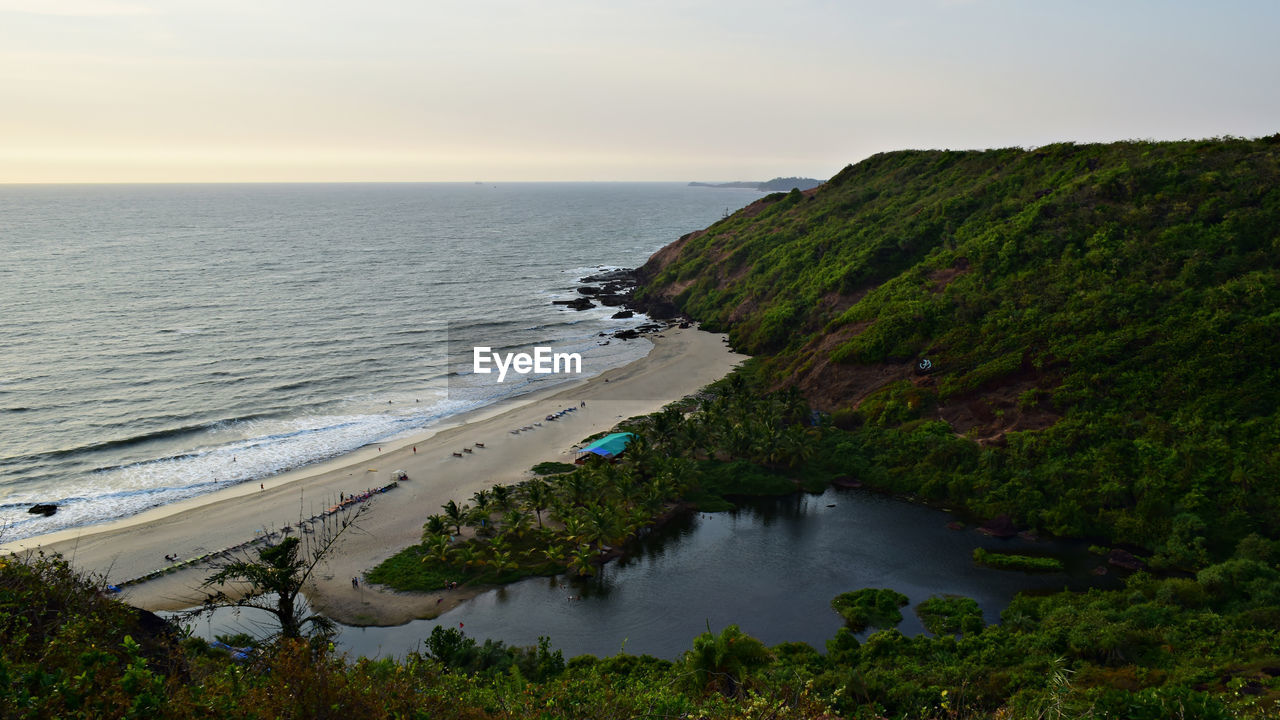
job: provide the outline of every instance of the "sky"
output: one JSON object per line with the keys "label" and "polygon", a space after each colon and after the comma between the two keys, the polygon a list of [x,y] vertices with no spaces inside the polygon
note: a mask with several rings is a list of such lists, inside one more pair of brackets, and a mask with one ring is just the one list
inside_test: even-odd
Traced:
{"label": "sky", "polygon": [[722,181],[794,176],[825,178],[874,153],[907,148],[1031,147],[1048,143],[1270,135],[1280,131],[1280,2],[941,0],[862,2],[855,0],[589,0],[0,0],[0,183],[93,182],[562,181]]}

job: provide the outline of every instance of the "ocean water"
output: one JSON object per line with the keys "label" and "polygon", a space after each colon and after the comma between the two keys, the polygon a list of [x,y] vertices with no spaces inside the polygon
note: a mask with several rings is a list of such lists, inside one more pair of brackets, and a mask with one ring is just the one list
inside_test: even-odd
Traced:
{"label": "ocean water", "polygon": [[[585,375],[623,364],[647,352],[647,341],[600,343],[598,333],[634,326],[645,319],[611,320],[616,307],[574,312],[549,303],[576,295],[576,279],[602,267],[637,266],[660,247],[760,197],[755,191],[693,188],[673,183],[174,185],[144,186],[0,186],[0,523],[4,542],[109,520],[240,482],[250,482],[431,426],[449,417],[565,378],[560,376],[512,378],[501,386],[467,387],[464,379],[448,383],[450,351],[459,354],[459,338],[507,350],[542,345],[582,354]],[[25,512],[35,502],[57,502],[61,510],[48,519]]]}

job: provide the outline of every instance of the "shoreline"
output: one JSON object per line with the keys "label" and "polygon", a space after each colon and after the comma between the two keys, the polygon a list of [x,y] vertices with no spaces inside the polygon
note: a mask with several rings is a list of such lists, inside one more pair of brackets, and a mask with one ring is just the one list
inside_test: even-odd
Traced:
{"label": "shoreline", "polygon": [[[464,411],[441,419],[432,425],[394,436],[383,442],[373,442],[333,456],[315,461],[271,475],[232,484],[222,488],[169,503],[148,508],[130,515],[0,543],[0,553],[20,552],[57,544],[100,533],[117,531],[162,521],[172,516],[224,501],[259,496],[262,490],[271,491],[283,486],[367,462],[378,466],[384,455],[425,443],[439,434],[472,423],[485,421],[502,414],[560,394],[628,366],[624,365],[603,372],[591,378],[569,380],[555,386],[501,399],[489,405]],[[393,479],[391,474],[402,468],[376,467],[376,479],[384,483]],[[326,507],[338,502],[336,493]],[[260,489],[251,488],[254,481],[260,482]],[[654,335],[645,335],[644,339],[653,342]],[[647,355],[633,362],[643,361]]]}
{"label": "shoreline", "polygon": [[[396,470],[406,471],[409,480],[371,500],[355,531],[345,536],[335,553],[320,566],[305,594],[314,610],[347,625],[396,625],[445,612],[480,590],[405,594],[370,584],[354,590],[350,581],[421,538],[422,522],[448,500],[467,501],[475,491],[497,484],[512,484],[531,477],[531,465],[548,460],[573,461],[571,448],[590,435],[612,428],[621,419],[653,412],[724,376],[746,357],[729,351],[723,335],[673,327],[646,337],[654,346],[646,356],[591,378],[577,380],[456,416],[455,421],[379,446],[369,446],[330,460],[267,478],[261,490],[247,483],[101,525],[52,533],[4,545],[6,553],[38,549],[63,553],[77,568],[105,576],[109,583],[139,577],[167,565],[163,556],[175,553],[186,559],[249,540],[335,504],[340,495],[385,485]],[[119,598],[147,610],[176,610],[192,607],[205,595],[198,587],[209,571],[197,565],[129,586]],[[586,401],[588,406],[529,431],[513,434],[511,430],[543,421],[544,415]],[[461,458],[452,455],[465,447],[475,449]]]}

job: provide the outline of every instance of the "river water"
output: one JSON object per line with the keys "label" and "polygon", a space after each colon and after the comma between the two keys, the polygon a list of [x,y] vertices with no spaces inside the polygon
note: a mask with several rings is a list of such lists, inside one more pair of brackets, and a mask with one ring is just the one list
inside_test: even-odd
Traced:
{"label": "river water", "polygon": [[[460,627],[471,637],[499,639],[513,645],[531,645],[544,635],[568,657],[586,653],[605,657],[621,651],[673,659],[690,648],[696,634],[734,624],[770,645],[803,640],[821,651],[843,622],[829,604],[838,593],[868,587],[893,588],[911,599],[899,629],[909,635],[925,631],[911,608],[932,595],[955,594],[971,597],[981,605],[986,621],[993,624],[1016,593],[1077,589],[1116,582],[1110,576],[1099,578],[1089,572],[1102,561],[1088,554],[1083,543],[989,538],[972,529],[950,530],[948,513],[864,490],[832,488],[821,494],[805,494],[751,503],[733,512],[694,514],[673,523],[642,543],[630,557],[606,565],[598,577],[582,580],[565,577],[529,579],[487,592],[434,620],[420,620],[396,627],[342,627],[338,644],[353,655],[400,657],[419,648],[434,626]],[[1000,571],[974,565],[970,555],[975,547],[1055,556],[1064,561],[1066,572],[1042,574]],[[261,630],[248,614],[225,613],[196,627],[197,634]]]}

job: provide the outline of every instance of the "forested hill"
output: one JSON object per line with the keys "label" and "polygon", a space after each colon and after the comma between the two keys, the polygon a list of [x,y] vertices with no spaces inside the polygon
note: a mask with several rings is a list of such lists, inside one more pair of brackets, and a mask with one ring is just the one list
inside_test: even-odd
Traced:
{"label": "forested hill", "polygon": [[659,251],[641,270],[640,301],[656,312],[683,311],[709,328],[729,330],[734,347],[764,357],[760,368],[775,386],[793,384],[851,434],[825,461],[878,486],[964,503],[985,516],[1007,513],[1025,527],[1139,544],[1157,552],[1156,564],[1193,568],[1228,550],[1247,532],[1280,535],[1280,273],[1280,134],[1265,138],[1047,146],[1032,150],[908,151],[880,154],[849,167],[816,189],[774,194]]}

